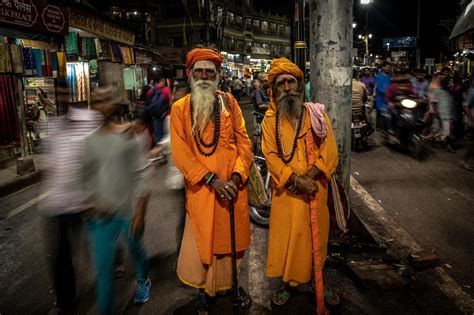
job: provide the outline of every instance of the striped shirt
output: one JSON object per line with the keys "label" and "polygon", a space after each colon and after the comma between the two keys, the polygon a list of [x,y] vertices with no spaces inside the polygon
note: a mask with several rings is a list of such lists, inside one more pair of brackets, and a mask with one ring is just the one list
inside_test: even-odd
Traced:
{"label": "striped shirt", "polygon": [[83,203],[84,194],[82,190],[83,185],[82,170],[82,164],[84,148],[84,137],[89,133],[100,125],[103,121],[102,115],[95,111],[86,109],[79,109],[70,107],[67,115],[59,118],[53,122],[53,126],[50,135],[47,140],[48,166],[46,170],[46,176],[45,187],[50,193],[40,206],[39,210],[43,215],[52,216],[81,212],[84,208]]}

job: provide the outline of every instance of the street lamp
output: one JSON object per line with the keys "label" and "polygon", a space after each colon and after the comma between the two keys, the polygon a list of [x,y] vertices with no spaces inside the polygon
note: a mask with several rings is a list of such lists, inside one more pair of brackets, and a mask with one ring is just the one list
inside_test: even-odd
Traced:
{"label": "street lamp", "polygon": [[361,5],[364,5],[365,7],[366,18],[365,25],[365,34],[364,38],[366,47],[365,56],[365,60],[368,65],[369,61],[369,57],[368,40],[372,38],[372,34],[368,34],[368,7],[372,2],[372,0],[360,0]]}
{"label": "street lamp", "polygon": [[358,35],[358,38],[362,40],[364,40],[363,41],[365,45],[365,54],[364,58],[366,63],[369,64],[369,38],[370,40],[373,36],[373,34],[368,34],[366,35]]}

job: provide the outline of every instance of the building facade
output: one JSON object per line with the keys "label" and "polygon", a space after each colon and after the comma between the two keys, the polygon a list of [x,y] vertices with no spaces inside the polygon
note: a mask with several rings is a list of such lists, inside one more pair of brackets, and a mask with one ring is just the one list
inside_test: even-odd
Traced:
{"label": "building facade", "polygon": [[137,31],[144,31],[151,42],[146,44],[156,46],[172,64],[184,64],[186,52],[198,44],[214,46],[223,52],[225,58],[224,67],[231,75],[243,76],[243,73],[265,71],[271,59],[277,57],[291,57],[291,30],[289,17],[254,10],[253,0],[211,0],[187,1],[153,1],[153,14],[142,15],[146,10],[142,4],[135,8],[131,2],[116,0],[113,4],[113,12],[122,18],[126,18],[133,22],[138,19],[142,21]]}

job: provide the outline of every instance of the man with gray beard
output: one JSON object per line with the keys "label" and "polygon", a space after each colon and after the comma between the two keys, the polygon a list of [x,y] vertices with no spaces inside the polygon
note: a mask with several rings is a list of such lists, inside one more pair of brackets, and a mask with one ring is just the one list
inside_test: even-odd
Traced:
{"label": "man with gray beard", "polygon": [[253,158],[251,150],[251,144],[245,128],[245,123],[239,105],[232,95],[218,91],[219,72],[223,59],[219,52],[210,49],[196,48],[189,52],[187,58],[187,72],[191,86],[191,93],[174,103],[171,111],[170,128],[171,144],[173,161],[184,176],[186,193],[186,220],[177,267],[177,275],[183,283],[199,289],[197,308],[198,313],[206,315],[209,311],[209,297],[214,297],[218,291],[226,291],[232,287],[232,268],[229,206],[229,202],[234,202],[237,263],[238,267],[250,242],[250,230],[247,193],[245,185]]}
{"label": "man with gray beard", "polygon": [[285,58],[272,60],[269,75],[271,103],[262,124],[263,135],[262,140],[262,151],[266,159],[267,166],[272,176],[272,198],[266,272],[268,277],[280,277],[284,283],[281,289],[273,293],[272,302],[277,305],[283,305],[289,298],[293,289],[301,284],[309,283],[314,276],[316,285],[318,314],[325,314],[322,275],[322,271],[327,251],[327,244],[329,228],[329,213],[327,204],[328,192],[328,183],[338,164],[337,147],[329,119],[322,104],[304,103],[304,74],[296,65]]}

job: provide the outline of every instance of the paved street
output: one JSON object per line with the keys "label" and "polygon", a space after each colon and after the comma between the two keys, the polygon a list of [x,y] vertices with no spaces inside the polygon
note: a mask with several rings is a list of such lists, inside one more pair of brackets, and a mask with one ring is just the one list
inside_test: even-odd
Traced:
{"label": "paved street", "polygon": [[392,151],[384,146],[380,146],[376,139],[377,146],[368,152],[362,153],[352,152],[351,165],[351,173],[362,186],[372,195],[395,221],[403,228],[425,249],[434,251],[438,254],[445,269],[458,283],[467,292],[473,293],[474,281],[474,253],[471,248],[474,241],[474,173],[462,169],[458,165],[464,151],[461,147],[455,154],[446,152],[440,149],[434,150],[426,161],[419,162],[411,157]]}
{"label": "paved street", "polygon": [[[420,162],[390,151],[383,146],[366,153],[354,153],[352,159],[352,174],[411,235],[424,247],[437,250],[443,263],[453,267],[446,270],[462,285],[473,285],[472,264],[473,218],[469,215],[473,208],[473,174],[466,172],[456,165],[458,155],[439,152],[428,161]],[[49,284],[47,259],[44,255],[44,233],[49,232],[42,229],[42,219],[37,212],[38,203],[45,193],[39,184],[0,200],[0,266],[0,314],[47,314],[55,300]],[[192,314],[194,303],[195,291],[181,284],[175,274],[177,242],[176,229],[183,207],[182,193],[166,189],[163,183],[166,173],[166,166],[158,168],[155,178],[155,187],[147,216],[145,242],[151,257],[151,280],[153,285],[151,300],[140,308],[133,305],[132,300],[134,291],[132,266],[128,260],[126,276],[116,281],[117,305],[122,314]],[[420,309],[416,302],[443,301],[440,292],[420,280],[409,295],[400,297],[398,292],[366,292],[357,288],[337,267],[329,266],[327,273],[331,286],[343,288],[345,301],[341,314],[363,314],[388,313],[396,305],[409,304],[411,312],[417,313]],[[269,281],[264,276],[267,230],[252,226],[252,246],[248,252],[243,266],[241,284],[250,291],[254,300],[253,314],[269,314],[271,290],[279,285],[278,281]],[[79,247],[79,253],[75,258],[76,273],[78,277],[78,299],[81,314],[95,314],[95,292],[93,280],[94,274],[88,250],[87,234],[83,233]],[[292,312],[311,314],[309,307],[310,293],[302,293],[290,301],[286,307],[273,309],[273,314],[285,314]],[[216,314],[228,314],[230,309],[229,298],[219,299],[215,309]],[[442,302],[444,309],[437,308],[436,303],[428,310],[456,314],[451,304]],[[242,105],[249,129],[251,133],[251,104]]]}

